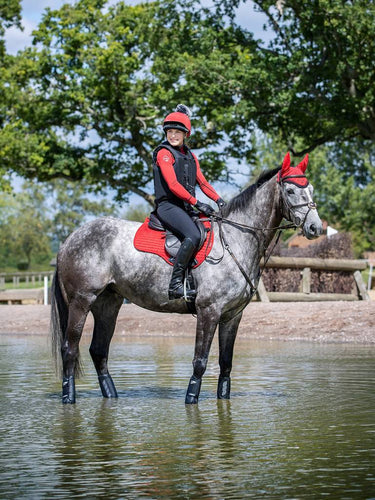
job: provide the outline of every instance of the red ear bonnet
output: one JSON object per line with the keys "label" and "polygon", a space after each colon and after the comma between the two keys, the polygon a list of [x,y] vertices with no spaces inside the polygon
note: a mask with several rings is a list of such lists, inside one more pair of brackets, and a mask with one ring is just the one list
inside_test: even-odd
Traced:
{"label": "red ear bonnet", "polygon": [[298,165],[294,167],[290,165],[290,153],[288,152],[285,156],[283,161],[281,170],[278,174],[278,182],[282,181],[292,183],[300,187],[306,187],[309,183],[308,179],[306,178],[305,173],[308,163],[308,155],[306,155],[302,161]]}

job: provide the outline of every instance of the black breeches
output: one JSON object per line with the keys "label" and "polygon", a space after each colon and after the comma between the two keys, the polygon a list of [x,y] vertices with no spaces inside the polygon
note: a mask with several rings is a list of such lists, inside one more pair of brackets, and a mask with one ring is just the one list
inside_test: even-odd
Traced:
{"label": "black breeches", "polygon": [[162,221],[166,228],[172,232],[182,241],[186,238],[190,238],[194,246],[197,248],[200,242],[200,231],[192,219],[184,209],[170,202],[164,201],[158,206],[157,211],[158,218]]}

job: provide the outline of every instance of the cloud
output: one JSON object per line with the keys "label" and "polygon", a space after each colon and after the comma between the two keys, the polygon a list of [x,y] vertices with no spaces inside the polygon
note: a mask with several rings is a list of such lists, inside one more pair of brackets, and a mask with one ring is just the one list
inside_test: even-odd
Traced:
{"label": "cloud", "polygon": [[37,26],[36,24],[27,20],[23,19],[22,22],[24,29],[23,31],[15,27],[12,27],[6,30],[5,34],[5,38],[6,48],[8,53],[14,55],[20,50],[22,50],[26,47],[31,45],[31,39],[32,41],[31,33]]}

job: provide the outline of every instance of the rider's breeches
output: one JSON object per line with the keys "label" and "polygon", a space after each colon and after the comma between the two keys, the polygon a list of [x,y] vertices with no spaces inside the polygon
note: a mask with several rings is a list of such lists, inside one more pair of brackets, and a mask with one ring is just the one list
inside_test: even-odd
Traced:
{"label": "rider's breeches", "polygon": [[158,205],[157,212],[158,217],[169,230],[172,231],[182,242],[185,238],[189,238],[196,249],[200,242],[200,232],[198,228],[186,211],[178,206],[167,201],[164,201]]}

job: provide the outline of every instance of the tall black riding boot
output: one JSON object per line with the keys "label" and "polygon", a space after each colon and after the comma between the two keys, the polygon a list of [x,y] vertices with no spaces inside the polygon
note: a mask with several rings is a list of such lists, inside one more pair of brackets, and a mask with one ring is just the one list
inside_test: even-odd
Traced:
{"label": "tall black riding boot", "polygon": [[[171,280],[169,286],[169,299],[171,300],[180,298],[184,297],[184,287],[183,283],[185,275],[186,270],[195,251],[195,247],[192,242],[191,238],[185,238],[177,254],[173,269]],[[191,289],[186,289],[186,300],[192,301],[195,299],[196,291]]]}

